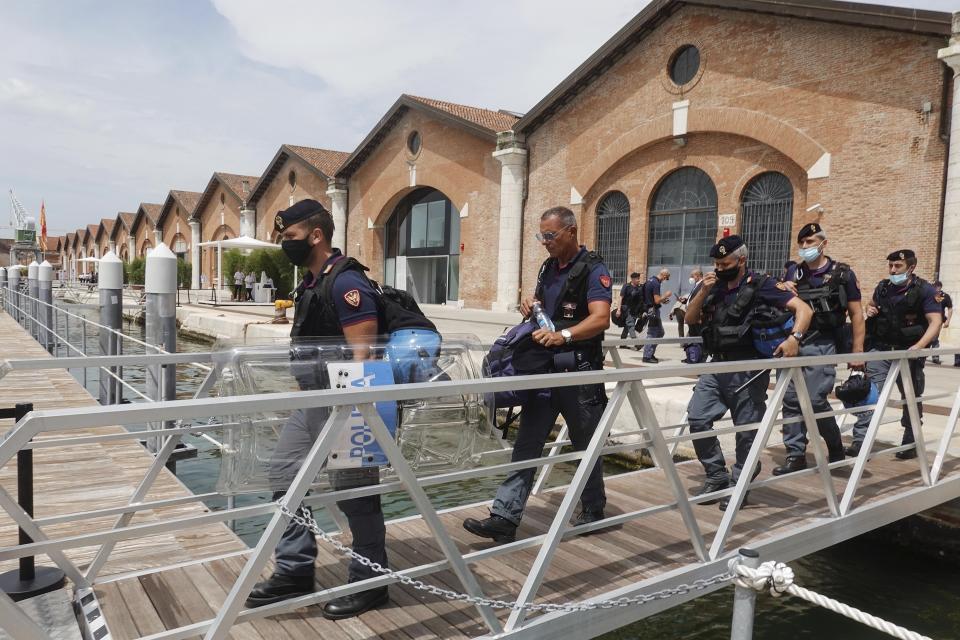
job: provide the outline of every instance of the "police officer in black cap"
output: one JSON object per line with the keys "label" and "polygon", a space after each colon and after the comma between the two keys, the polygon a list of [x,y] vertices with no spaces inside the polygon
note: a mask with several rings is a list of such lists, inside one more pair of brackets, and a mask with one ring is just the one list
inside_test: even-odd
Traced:
{"label": "police officer in black cap", "polygon": [[[721,238],[711,249],[710,256],[714,259],[715,271],[705,274],[702,287],[688,304],[686,316],[691,323],[700,323],[704,349],[714,362],[755,359],[761,357],[754,342],[751,323],[755,317],[772,315],[788,317],[793,314],[793,329],[772,352],[778,356],[797,356],[813,314],[809,306],[771,277],[761,276],[747,269],[748,248],[738,235]],[[701,374],[687,409],[690,431],[696,433],[712,430],[712,424],[730,410],[735,426],[759,422],[765,411],[770,372],[749,371],[733,373]],[[714,437],[693,440],[697,455],[705,470],[706,480],[698,496],[725,489],[737,481],[756,434],[756,430],[736,433],[736,453],[731,475],[728,471],[719,440]],[[721,510],[726,510],[730,498],[719,499]],[[716,498],[701,504],[716,504]],[[760,472],[759,463],[752,477]]]}
{"label": "police officer in black cap", "polygon": [[[915,252],[909,249],[901,249],[887,255],[889,277],[879,282],[867,307],[867,332],[871,345],[870,351],[914,350],[927,348],[938,336],[942,323],[942,309],[936,298],[936,288],[915,274],[918,261]],[[922,396],[925,387],[924,358],[909,359],[909,372],[916,397]],[[867,362],[866,373],[878,388],[883,388],[892,360]],[[858,421],[854,428],[853,441],[846,454],[858,456],[872,413],[868,412],[865,422]],[[915,436],[909,414],[908,406],[903,404],[901,422],[904,429],[901,445],[915,443]],[[911,459],[917,456],[916,448],[895,453],[897,459]],[[902,371],[896,382],[903,398]],[[917,402],[918,415],[922,420],[922,404]]]}
{"label": "police officer in black cap", "polygon": [[[354,360],[366,360],[377,336],[390,335],[387,347],[396,382],[423,382],[433,371],[440,341],[434,325],[421,314],[409,311],[386,299],[365,274],[366,267],[330,245],[334,227],[332,216],[320,202],[306,199],[275,215],[275,228],[281,235],[283,251],[293,264],[307,268],[297,291],[294,323],[291,332],[293,352],[309,351],[304,341],[298,348],[298,337],[342,337]],[[276,548],[276,572],[267,580],[256,584],[246,602],[247,607],[261,606],[313,592],[317,549],[314,534],[306,527],[290,522]],[[280,499],[292,481],[329,415],[327,408],[293,412],[282,430],[271,461],[270,478],[275,490],[274,499]],[[349,522],[355,552],[386,567],[385,528],[379,495],[342,500],[337,503]],[[323,615],[331,620],[351,617],[388,602],[386,586],[330,600],[323,608]],[[373,466],[328,471],[333,489],[345,489],[379,483],[379,468]],[[320,356],[306,366],[296,368],[298,381],[303,389],[330,387]],[[353,559],[349,567],[350,583],[376,576],[375,571]]]}
{"label": "police officer in black cap", "polygon": [[[849,315],[852,329],[852,353],[862,353],[864,349],[865,324],[860,303],[861,295],[856,276],[848,265],[836,261],[826,255],[827,235],[821,224],[813,222],[803,226],[797,236],[801,261],[789,264],[783,279],[789,290],[795,293],[814,310],[814,316],[810,334],[800,349],[800,356],[815,356],[836,354],[843,339],[843,330]],[[802,470],[807,467],[806,455],[807,435],[795,387],[792,383],[786,393],[783,403],[783,415],[786,421],[781,429],[787,454],[785,464],[772,470],[775,476]],[[832,391],[836,377],[836,367],[832,365],[803,367],[803,373],[813,409],[817,413],[832,411],[828,397]],[[845,456],[839,429],[835,417],[817,419],[818,429],[827,445],[829,462],[841,461]],[[863,370],[863,362],[855,362],[850,365],[852,369]]]}

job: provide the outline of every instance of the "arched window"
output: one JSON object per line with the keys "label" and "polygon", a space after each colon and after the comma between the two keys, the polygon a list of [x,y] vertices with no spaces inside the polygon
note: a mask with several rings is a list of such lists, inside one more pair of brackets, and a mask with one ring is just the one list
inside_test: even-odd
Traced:
{"label": "arched window", "polygon": [[768,272],[772,275],[780,275],[783,270],[783,265],[790,255],[793,202],[793,188],[788,178],[779,172],[768,172],[759,175],[749,182],[741,196],[741,234],[749,250],[749,264],[752,269],[760,273]]}
{"label": "arched window", "polygon": [[613,191],[606,195],[600,202],[597,208],[596,225],[596,250],[602,257],[612,276],[615,283],[623,284],[626,280],[627,273],[629,230],[630,206],[628,198],[621,192]]}
{"label": "arched window", "polygon": [[384,280],[386,284],[408,291],[421,303],[437,304],[458,300],[460,273],[460,216],[457,207],[440,191],[430,188],[420,188],[410,193],[400,201],[384,228],[385,251]]}
{"label": "arched window", "polygon": [[686,278],[690,271],[711,262],[709,251],[717,236],[717,192],[712,180],[704,171],[694,167],[683,167],[668,175],[661,183],[654,194],[650,214],[648,264],[648,277],[661,267],[667,267],[678,282],[674,289],[684,293],[687,288]]}
{"label": "arched window", "polygon": [[185,238],[182,234],[178,233],[173,237],[172,249],[174,253],[182,257],[185,255],[188,249]]}

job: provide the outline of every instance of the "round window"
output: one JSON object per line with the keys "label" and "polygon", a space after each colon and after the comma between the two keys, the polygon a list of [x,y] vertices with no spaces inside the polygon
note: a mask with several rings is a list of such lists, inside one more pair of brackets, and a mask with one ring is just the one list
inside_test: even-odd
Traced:
{"label": "round window", "polygon": [[671,79],[676,85],[681,86],[691,81],[696,75],[700,66],[700,53],[698,47],[691,45],[684,45],[675,52],[671,60],[669,67],[669,74]]}
{"label": "round window", "polygon": [[421,137],[418,131],[412,131],[408,137],[407,142],[407,147],[411,154],[415,155],[419,153],[421,146]]}

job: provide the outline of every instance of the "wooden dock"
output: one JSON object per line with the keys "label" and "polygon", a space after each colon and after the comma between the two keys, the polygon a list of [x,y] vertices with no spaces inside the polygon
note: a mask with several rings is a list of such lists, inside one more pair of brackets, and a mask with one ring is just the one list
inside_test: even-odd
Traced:
{"label": "wooden dock", "polygon": [[[67,447],[39,448],[34,451],[35,517],[40,518],[125,505],[152,462],[152,456],[135,440],[128,439]],[[244,544],[226,525],[218,524],[186,531],[119,543],[99,575],[106,576],[167,565],[176,558],[191,559],[244,549]],[[94,406],[98,403],[70,373],[62,369],[11,372],[0,381],[0,406],[7,407],[23,402],[32,402],[36,410]],[[7,314],[0,314],[0,353],[7,359],[52,357]],[[52,538],[106,530],[113,526],[116,515],[42,527]],[[146,499],[155,500],[190,495],[190,491],[171,473],[164,469]],[[195,502],[165,508],[161,511],[140,511],[132,523],[154,521],[161,512],[164,517],[184,516],[208,511],[203,504]],[[16,546],[17,529],[7,515],[0,517],[0,546]],[[12,495],[16,495],[16,458],[0,470],[0,482]],[[66,555],[82,568],[95,556],[97,547],[68,550]],[[121,426],[72,431],[68,436],[98,435],[120,432]],[[0,572],[15,567],[16,562],[0,563]],[[12,426],[12,420],[0,421],[0,430],[5,431]],[[38,562],[50,564],[44,556]],[[59,437],[61,433],[43,437]]]}

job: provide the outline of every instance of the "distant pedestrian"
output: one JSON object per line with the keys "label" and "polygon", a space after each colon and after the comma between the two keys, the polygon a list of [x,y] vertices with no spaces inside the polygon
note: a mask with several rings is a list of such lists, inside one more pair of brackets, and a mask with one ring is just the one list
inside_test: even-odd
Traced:
{"label": "distant pedestrian", "polygon": [[238,268],[234,275],[234,289],[232,299],[236,301],[241,301],[244,287],[244,273]]}
{"label": "distant pedestrian", "polygon": [[[647,333],[646,337],[652,339],[661,338],[665,335],[660,312],[661,306],[669,301],[672,294],[669,290],[661,296],[661,283],[670,279],[670,271],[664,267],[657,275],[652,277],[645,283],[643,291],[643,303],[648,316]],[[646,363],[656,363],[660,361],[655,357],[657,344],[648,344],[644,347],[642,361]]]}
{"label": "distant pedestrian", "polygon": [[[620,290],[620,304],[617,310],[618,319],[625,314],[625,319],[620,338],[624,339],[628,337],[632,339],[637,339],[636,327],[637,321],[642,311],[643,301],[643,289],[640,283],[640,273],[634,271],[630,276],[630,280]],[[629,349],[629,346],[621,345],[622,349]],[[640,345],[633,347],[637,350],[641,349]]]}
{"label": "distant pedestrian", "polygon": [[[949,327],[950,320],[952,316],[952,300],[949,294],[942,291],[943,284],[938,280],[933,283],[936,293],[935,300],[941,305],[943,322],[941,329]],[[939,333],[936,339],[931,343],[930,348],[939,348],[940,344]],[[933,356],[932,363],[937,365],[941,364],[941,360],[939,356]],[[955,355],[954,360],[954,366],[958,366],[960,356]]]}
{"label": "distant pedestrian", "polygon": [[[683,345],[686,357],[682,362],[690,364],[696,364],[704,361],[702,345],[698,343],[692,343]],[[696,296],[702,286],[703,276],[703,272],[699,267],[690,272],[689,283],[692,288],[688,294],[683,300],[685,305]],[[687,324],[687,333],[689,337],[697,337],[701,335],[703,326],[699,323],[688,323],[685,309],[684,316],[684,320]]]}
{"label": "distant pedestrian", "polygon": [[246,276],[244,280],[246,288],[246,300],[249,301],[253,300],[253,291],[254,285],[256,281],[256,277],[253,271],[250,271]]}

